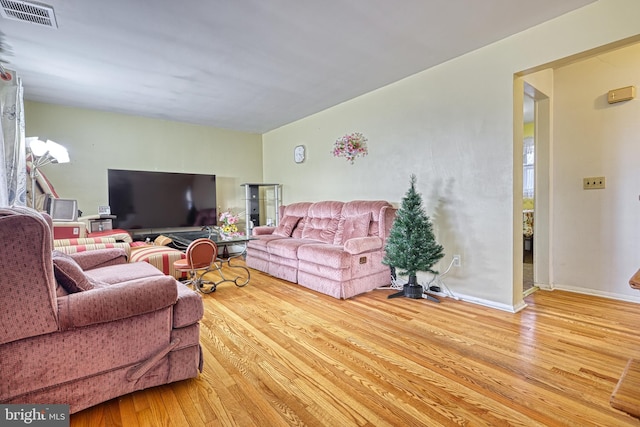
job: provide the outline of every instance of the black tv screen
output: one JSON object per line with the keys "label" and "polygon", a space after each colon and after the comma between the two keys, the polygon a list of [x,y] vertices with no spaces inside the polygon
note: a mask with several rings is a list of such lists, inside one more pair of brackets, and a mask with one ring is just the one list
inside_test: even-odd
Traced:
{"label": "black tv screen", "polygon": [[108,178],[109,203],[111,214],[117,216],[113,221],[113,227],[128,230],[165,230],[216,224],[216,184],[215,175],[143,171],[108,169]]}

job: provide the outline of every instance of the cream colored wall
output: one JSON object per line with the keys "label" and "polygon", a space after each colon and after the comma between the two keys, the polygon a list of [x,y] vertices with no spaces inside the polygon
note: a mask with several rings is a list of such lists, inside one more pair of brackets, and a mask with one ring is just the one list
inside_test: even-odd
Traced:
{"label": "cream colored wall", "polygon": [[[613,104],[606,103],[608,90],[632,85],[640,87],[640,43],[629,47],[617,50],[555,70],[554,101],[555,105],[554,168],[554,201],[553,220],[555,232],[552,237],[554,250],[553,265],[555,287],[615,297],[639,298],[638,292],[629,287],[628,280],[640,266],[640,254],[638,247],[640,232],[640,204],[639,195],[640,171],[637,160],[640,156],[640,99]],[[582,190],[582,178],[593,176],[606,176],[606,190]]]}
{"label": "cream colored wall", "polygon": [[[218,205],[223,209],[232,208],[238,211],[244,211],[244,189],[240,185],[245,182],[260,182],[262,178],[262,141],[260,135],[225,130],[176,122],[26,101],[25,106],[26,135],[52,139],[68,148],[71,159],[69,164],[49,165],[43,169],[61,197],[78,199],[79,207],[85,215],[97,213],[97,207],[108,203],[107,168],[212,174],[216,175]],[[158,196],[162,197],[162,189],[158,189]]]}
{"label": "cream colored wall", "polygon": [[[445,269],[454,254],[462,254],[462,268],[453,270],[444,280],[453,291],[469,300],[507,310],[516,310],[522,307],[521,293],[514,292],[514,282],[518,275],[514,270],[514,233],[521,218],[515,218],[514,203],[521,204],[521,199],[514,200],[514,108],[522,108],[522,104],[514,105],[513,74],[640,33],[640,2],[633,0],[601,0],[589,6],[345,103],[263,135],[264,147],[264,181],[283,183],[284,202],[330,199],[385,199],[398,204],[407,189],[410,173],[418,176],[418,190],[423,194],[426,209],[433,219],[438,238],[447,253],[439,268]],[[333,141],[342,134],[360,131],[369,139],[369,156],[357,159],[354,165],[330,155]],[[299,144],[307,145],[307,160],[302,164],[293,163],[293,147]],[[587,275],[595,266],[586,264],[581,266]]]}

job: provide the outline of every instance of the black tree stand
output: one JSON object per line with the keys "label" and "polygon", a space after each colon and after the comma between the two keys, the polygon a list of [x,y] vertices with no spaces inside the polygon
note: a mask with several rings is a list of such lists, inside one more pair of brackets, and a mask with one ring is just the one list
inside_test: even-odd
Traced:
{"label": "black tree stand", "polygon": [[[436,298],[426,293],[423,287],[417,281],[416,275],[409,275],[409,282],[403,286],[403,290],[394,294],[389,295],[388,299],[394,298],[403,297],[414,299],[420,299],[424,298],[434,302],[441,302]],[[395,269],[392,268],[392,276],[395,281],[395,277]]]}

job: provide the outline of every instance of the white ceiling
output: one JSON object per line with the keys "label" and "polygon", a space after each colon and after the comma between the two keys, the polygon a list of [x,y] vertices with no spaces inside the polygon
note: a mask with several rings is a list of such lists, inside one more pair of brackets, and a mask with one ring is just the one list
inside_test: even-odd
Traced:
{"label": "white ceiling", "polygon": [[4,34],[4,46],[12,51],[0,54],[6,68],[16,70],[21,76],[28,100],[166,119],[250,132],[263,133],[393,82],[595,1],[589,0],[201,0],[42,0],[54,9],[59,29],[0,18],[0,29]]}

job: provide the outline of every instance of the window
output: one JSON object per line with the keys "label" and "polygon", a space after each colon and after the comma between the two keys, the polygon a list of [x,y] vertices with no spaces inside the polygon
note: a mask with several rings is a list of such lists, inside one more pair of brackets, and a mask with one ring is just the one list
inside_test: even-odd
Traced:
{"label": "window", "polygon": [[534,165],[535,161],[534,148],[534,137],[528,137],[524,139],[523,150],[523,198],[534,198]]}

